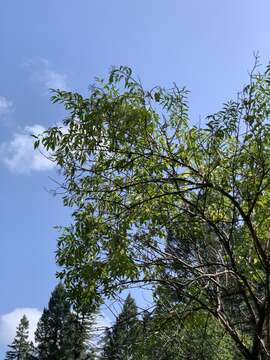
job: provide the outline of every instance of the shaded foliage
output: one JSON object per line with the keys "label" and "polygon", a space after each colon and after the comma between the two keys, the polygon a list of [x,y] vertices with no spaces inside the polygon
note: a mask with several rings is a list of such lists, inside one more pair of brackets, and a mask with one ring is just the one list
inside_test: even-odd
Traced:
{"label": "shaded foliage", "polygon": [[35,337],[37,345],[37,358],[40,360],[62,360],[73,360],[78,359],[82,360],[87,358],[87,349],[86,342],[88,339],[88,327],[89,325],[84,318],[81,319],[78,314],[72,311],[70,303],[66,300],[66,292],[62,284],[59,284],[54,290],[49,301],[48,308],[45,308],[37,326]]}
{"label": "shaded foliage", "polygon": [[73,224],[63,230],[58,242],[57,262],[62,267],[59,276],[63,278],[71,296],[81,306],[98,306],[103,299],[136,284],[166,285],[183,305],[179,322],[186,318],[187,312],[199,308],[198,316],[218,323],[246,359],[259,359],[270,356],[269,234],[270,200],[270,123],[270,82],[269,67],[264,74],[251,73],[249,83],[235,101],[227,102],[221,111],[208,117],[204,127],[193,125],[188,119],[187,91],[175,86],[169,90],[158,87],[148,91],[134,78],[129,68],[121,67],[111,71],[108,81],[100,80],[91,88],[89,97],[85,98],[77,93],[57,91],[53,97],[53,102],[63,103],[68,112],[63,126],[49,128],[36,142],[36,147],[41,143],[52,155],[52,160],[60,167],[63,177],[64,205],[74,207]]}
{"label": "shaded foliage", "polygon": [[104,340],[104,345],[101,357],[102,360],[122,360],[135,359],[136,354],[138,345],[139,325],[139,321],[137,317],[137,308],[134,300],[129,294],[125,301],[121,312],[118,316],[115,323],[112,328],[106,330],[106,334]]}

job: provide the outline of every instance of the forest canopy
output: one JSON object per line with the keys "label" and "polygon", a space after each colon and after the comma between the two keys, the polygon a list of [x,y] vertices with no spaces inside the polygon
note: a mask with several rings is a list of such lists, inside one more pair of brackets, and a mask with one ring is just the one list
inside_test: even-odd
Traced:
{"label": "forest canopy", "polygon": [[150,285],[156,295],[170,300],[170,306],[159,311],[159,316],[164,318],[176,313],[179,323],[188,318],[211,319],[209,327],[216,321],[246,359],[268,358],[270,354],[270,331],[269,327],[270,305],[269,283],[270,209],[270,122],[270,69],[258,74],[256,66],[251,74],[249,83],[234,101],[227,102],[220,111],[207,117],[199,126],[189,119],[187,96],[187,90],[176,86],[166,89],[158,86],[148,90],[134,77],[129,67],[112,68],[107,80],[97,79],[87,98],[77,93],[56,90],[52,98],[53,103],[61,103],[67,111],[67,116],[61,125],[50,128],[36,139],[35,147],[44,146],[62,173],[63,203],[74,210],[71,225],[63,228],[58,240],[57,261],[61,268],[58,276],[64,280],[70,296],[81,309],[99,305],[106,297],[112,297],[129,287]]}

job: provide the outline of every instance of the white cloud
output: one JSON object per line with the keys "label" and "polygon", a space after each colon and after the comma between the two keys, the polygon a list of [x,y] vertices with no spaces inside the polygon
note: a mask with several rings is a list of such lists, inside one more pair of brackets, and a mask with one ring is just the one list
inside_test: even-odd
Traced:
{"label": "white cloud", "polygon": [[32,79],[36,82],[41,83],[47,92],[51,88],[53,89],[68,90],[67,75],[64,74],[57,71],[52,67],[47,59],[42,58],[34,59],[29,59],[23,63],[23,67],[31,69],[31,73]]}
{"label": "white cloud", "polygon": [[33,148],[34,139],[30,134],[37,135],[41,133],[46,129],[42,125],[26,126],[21,132],[14,133],[12,139],[8,142],[3,143],[0,147],[0,156],[5,165],[12,171],[16,173],[28,173],[32,171],[43,171],[52,169],[54,167],[54,163],[47,158],[48,154],[45,149],[38,150]]}
{"label": "white cloud", "polygon": [[36,329],[37,323],[41,316],[40,310],[33,308],[16,308],[11,312],[0,316],[0,345],[7,345],[11,343],[16,333],[16,329],[23,315],[25,315],[29,321],[29,339],[34,342],[34,333]]}
{"label": "white cloud", "polygon": [[2,96],[0,96],[0,116],[3,115],[4,115],[13,111],[13,105],[12,101],[8,100],[6,97]]}
{"label": "white cloud", "polygon": [[54,89],[66,90],[68,89],[67,82],[67,76],[59,73],[53,70],[47,69],[44,71],[43,78],[46,88],[51,89],[51,88]]}

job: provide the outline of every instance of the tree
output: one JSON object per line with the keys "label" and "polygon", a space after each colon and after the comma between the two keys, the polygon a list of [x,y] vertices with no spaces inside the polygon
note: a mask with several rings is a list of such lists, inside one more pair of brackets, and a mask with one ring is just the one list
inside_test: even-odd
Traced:
{"label": "tree", "polygon": [[66,292],[63,285],[59,283],[54,290],[49,301],[48,308],[45,308],[41,317],[38,323],[35,336],[37,345],[38,360],[56,360],[65,360],[86,359],[86,342],[88,339],[88,325],[84,319],[81,320],[76,313],[72,312],[70,304],[67,300],[66,296]]}
{"label": "tree", "polygon": [[168,360],[188,359],[201,360],[231,360],[242,359],[234,343],[215,319],[198,307],[191,306],[192,304],[182,302],[176,299],[174,293],[164,286],[159,286],[155,294],[156,305],[152,316],[150,320],[150,325],[146,335],[146,352],[154,355],[151,357],[147,357],[147,360],[153,359]]}
{"label": "tree", "polygon": [[104,345],[101,357],[102,360],[130,360],[136,358],[136,353],[138,345],[139,326],[140,324],[137,318],[137,308],[134,300],[129,294],[124,303],[123,308],[121,312],[118,316],[114,325],[111,329],[107,329],[104,339]]}
{"label": "tree", "polygon": [[11,345],[8,345],[11,350],[7,351],[5,359],[7,360],[11,359],[24,360],[28,360],[32,359],[33,345],[28,339],[28,336],[29,322],[26,316],[24,315],[23,315],[17,328],[16,335]]}
{"label": "tree", "polygon": [[[244,359],[261,359],[270,357],[269,229],[270,203],[270,122],[270,67],[263,73],[251,72],[250,82],[234,101],[228,102],[221,111],[208,117],[203,127],[191,124],[188,117],[187,90],[175,87],[168,90],[157,87],[147,92],[133,76],[130,69],[122,67],[111,71],[108,81],[101,80],[91,88],[90,96],[86,98],[77,93],[56,91],[52,101],[63,103],[69,114],[63,126],[52,127],[36,140],[35,146],[43,145],[63,173],[64,205],[74,208],[72,225],[63,229],[58,243],[57,260],[61,268],[59,276],[63,278],[71,296],[83,305],[97,304],[104,298],[136,284],[166,284],[185,305],[180,316],[185,317],[185,308],[199,309],[219,323],[234,342]],[[168,251],[166,243],[169,236],[174,236],[174,245],[178,251]]]}

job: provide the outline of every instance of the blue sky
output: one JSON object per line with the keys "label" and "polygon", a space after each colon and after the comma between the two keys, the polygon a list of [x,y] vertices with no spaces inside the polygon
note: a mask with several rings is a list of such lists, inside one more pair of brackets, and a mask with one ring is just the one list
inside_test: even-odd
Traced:
{"label": "blue sky", "polygon": [[174,82],[189,89],[192,122],[197,122],[206,115],[219,109],[222,103],[234,97],[248,79],[248,71],[253,67],[253,51],[259,51],[262,63],[266,64],[270,58],[269,26],[270,0],[206,0],[202,1],[196,0],[79,0],[75,1],[59,0],[38,1],[34,0],[16,1],[1,1],[0,10],[1,65],[0,70],[0,116],[1,230],[0,253],[0,358],[22,313],[26,312],[34,325],[42,309],[47,303],[51,291],[56,283],[54,256],[57,234],[53,226],[59,224],[67,224],[70,220],[69,211],[62,206],[61,199],[51,195],[48,190],[55,186],[49,178],[55,176],[55,169],[43,158],[33,152],[29,133],[38,131],[60,121],[65,115],[61,107],[50,104],[48,88],[55,87],[79,91],[86,94],[89,85],[95,76],[105,76],[112,65],[130,65],[146,86],[162,85],[169,86]]}

